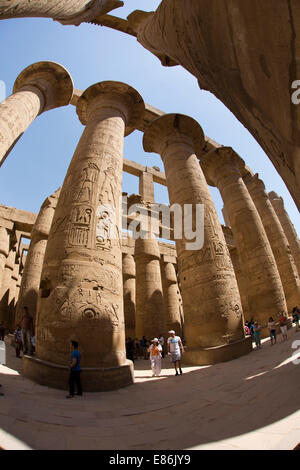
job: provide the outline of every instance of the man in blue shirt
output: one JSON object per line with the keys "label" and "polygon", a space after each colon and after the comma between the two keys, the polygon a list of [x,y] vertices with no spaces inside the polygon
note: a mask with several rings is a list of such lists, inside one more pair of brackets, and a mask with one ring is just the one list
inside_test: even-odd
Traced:
{"label": "man in blue shirt", "polygon": [[70,373],[69,382],[69,396],[68,394],[66,398],[73,398],[74,396],[74,387],[76,383],[77,389],[77,395],[81,396],[82,394],[82,390],[80,376],[81,369],[80,366],[80,354],[78,350],[78,342],[76,341],[71,341],[72,352],[71,355]]}

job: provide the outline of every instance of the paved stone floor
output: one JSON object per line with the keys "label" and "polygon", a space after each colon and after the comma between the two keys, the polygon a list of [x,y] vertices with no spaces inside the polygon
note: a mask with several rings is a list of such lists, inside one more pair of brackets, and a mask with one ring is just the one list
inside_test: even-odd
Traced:
{"label": "paved stone floor", "polygon": [[[300,366],[292,363],[300,354],[300,333],[289,330],[288,340],[283,342],[280,334],[276,346],[270,347],[269,340],[265,340],[262,349],[230,362],[207,367],[185,367],[183,376],[175,377],[168,359],[164,358],[161,378],[152,378],[148,361],[136,361],[135,384],[113,392],[88,393],[70,400],[65,399],[66,393],[35,384],[22,376],[22,360],[15,358],[14,349],[7,344],[7,366],[0,365],[0,380],[5,396],[0,397],[0,447],[7,449],[95,449],[121,450],[170,449],[292,449],[300,440]],[[293,356],[292,342],[299,340],[299,354]]]}

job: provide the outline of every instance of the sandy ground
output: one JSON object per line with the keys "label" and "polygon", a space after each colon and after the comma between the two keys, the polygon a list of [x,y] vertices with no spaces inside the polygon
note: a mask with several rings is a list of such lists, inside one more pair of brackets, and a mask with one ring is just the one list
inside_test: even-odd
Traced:
{"label": "sandy ground", "polygon": [[[149,361],[141,360],[135,362],[135,384],[117,391],[85,394],[66,401],[66,393],[33,383],[22,375],[22,360],[16,358],[14,349],[7,343],[7,365],[0,365],[1,390],[5,395],[0,397],[0,447],[7,449],[60,449],[64,450],[81,449],[133,450],[226,449],[291,449],[300,442],[300,365],[292,363],[300,355],[300,334],[293,329],[288,331],[288,340],[283,342],[280,334],[277,344],[271,348],[269,340],[264,341],[262,349],[230,362],[204,367],[183,367],[183,375],[176,377],[167,357],[164,361],[160,378],[152,378]],[[292,347],[295,340],[299,342],[297,355]]]}

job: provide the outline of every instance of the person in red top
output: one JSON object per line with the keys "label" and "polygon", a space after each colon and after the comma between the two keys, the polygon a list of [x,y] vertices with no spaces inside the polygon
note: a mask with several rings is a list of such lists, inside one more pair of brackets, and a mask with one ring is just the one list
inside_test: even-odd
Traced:
{"label": "person in red top", "polygon": [[288,339],[287,332],[287,319],[284,313],[285,312],[281,312],[279,320],[280,329],[282,333],[283,339],[283,340],[287,340]]}
{"label": "person in red top", "polygon": [[25,305],[24,307],[24,314],[21,321],[22,342],[23,344],[23,354],[30,353],[28,354],[32,355],[32,349],[31,338],[33,335],[33,317],[29,314],[28,309]]}

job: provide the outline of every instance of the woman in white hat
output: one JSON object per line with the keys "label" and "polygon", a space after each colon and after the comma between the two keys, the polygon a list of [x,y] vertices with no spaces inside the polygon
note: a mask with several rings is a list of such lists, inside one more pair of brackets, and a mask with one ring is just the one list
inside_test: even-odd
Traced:
{"label": "woman in white hat", "polygon": [[161,357],[162,347],[159,343],[159,342],[158,338],[153,338],[152,343],[148,349],[148,351],[150,354],[150,361],[152,372],[152,376],[159,376],[161,371]]}

